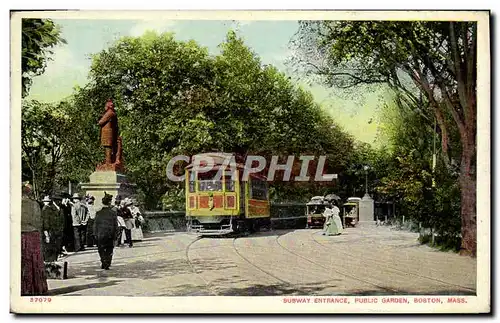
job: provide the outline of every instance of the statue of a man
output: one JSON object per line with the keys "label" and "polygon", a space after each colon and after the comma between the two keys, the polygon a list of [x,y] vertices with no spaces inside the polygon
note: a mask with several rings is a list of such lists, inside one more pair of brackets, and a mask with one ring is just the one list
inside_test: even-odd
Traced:
{"label": "statue of a man", "polygon": [[101,128],[101,144],[105,149],[105,164],[108,165],[114,164],[116,160],[118,136],[118,124],[117,115],[114,109],[114,105],[111,99],[108,99],[105,105],[105,113],[101,118],[98,123]]}

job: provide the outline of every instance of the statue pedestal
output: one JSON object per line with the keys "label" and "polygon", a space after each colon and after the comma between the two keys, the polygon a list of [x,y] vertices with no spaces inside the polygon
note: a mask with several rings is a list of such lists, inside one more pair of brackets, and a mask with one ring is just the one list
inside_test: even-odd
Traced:
{"label": "statue pedestal", "polygon": [[363,225],[364,224],[375,224],[374,215],[374,200],[367,194],[365,194],[359,203],[360,210],[359,211],[359,223]]}
{"label": "statue pedestal", "polygon": [[113,195],[113,202],[117,195],[120,195],[123,199],[127,197],[133,197],[136,192],[136,185],[127,181],[126,175],[113,171],[96,171],[91,174],[89,183],[82,183],[81,188],[87,192],[85,193],[95,197],[94,203],[96,210],[102,209],[102,199],[104,196],[104,192]]}

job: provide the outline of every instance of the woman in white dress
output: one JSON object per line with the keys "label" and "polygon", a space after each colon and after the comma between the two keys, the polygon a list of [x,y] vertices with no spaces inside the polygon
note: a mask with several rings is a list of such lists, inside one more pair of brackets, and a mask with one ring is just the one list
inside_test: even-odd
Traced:
{"label": "woman in white dress", "polygon": [[341,234],[343,230],[342,223],[339,215],[340,211],[338,207],[334,204],[333,206],[328,205],[325,209],[323,216],[327,219],[325,219],[324,230],[323,235],[329,235],[327,236]]}
{"label": "woman in white dress", "polygon": [[[132,219],[127,224],[131,226],[131,233],[132,241],[142,241],[143,239],[143,233],[142,228],[141,226],[144,221],[139,208],[136,206],[136,202],[126,197],[125,202],[125,207],[128,207],[132,215]],[[125,238],[124,236],[123,239]]]}
{"label": "woman in white dress", "polygon": [[119,200],[117,204],[116,203],[117,217],[118,229],[117,233],[115,246],[123,246],[125,238],[124,229],[125,231],[126,226],[125,222],[123,218],[120,214],[122,213],[117,211],[121,210],[120,209],[121,207],[121,203]]}

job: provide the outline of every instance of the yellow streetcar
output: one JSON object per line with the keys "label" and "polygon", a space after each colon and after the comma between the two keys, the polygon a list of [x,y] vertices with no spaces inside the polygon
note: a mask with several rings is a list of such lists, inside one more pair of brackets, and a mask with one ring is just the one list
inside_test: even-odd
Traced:
{"label": "yellow streetcar", "polygon": [[344,227],[355,227],[355,226],[359,221],[359,206],[361,199],[362,198],[354,197],[349,197],[347,203],[343,204],[343,218],[344,224],[343,222]]}
{"label": "yellow streetcar", "polygon": [[325,218],[323,214],[327,205],[330,204],[326,201],[325,201],[323,196],[314,196],[306,205],[306,216],[307,218],[306,229],[310,228],[319,227],[323,227],[325,222]]}
{"label": "yellow streetcar", "polygon": [[[187,232],[203,235],[222,235],[232,233],[251,232],[258,231],[262,226],[270,227],[270,206],[267,179],[261,175],[249,172],[247,181],[243,177],[245,166],[241,163],[236,163],[236,167],[231,168],[226,162],[229,154],[217,153],[198,154],[198,157],[210,157],[214,162],[214,166],[208,171],[198,164],[192,163],[186,167],[186,210]],[[196,160],[197,156],[192,159]]]}

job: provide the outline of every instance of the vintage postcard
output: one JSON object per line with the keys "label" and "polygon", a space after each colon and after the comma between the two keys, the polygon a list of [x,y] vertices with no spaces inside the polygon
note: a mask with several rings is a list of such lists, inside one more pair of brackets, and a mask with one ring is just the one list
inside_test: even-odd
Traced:
{"label": "vintage postcard", "polygon": [[127,11],[11,11],[11,313],[490,313],[490,13],[486,11]]}

